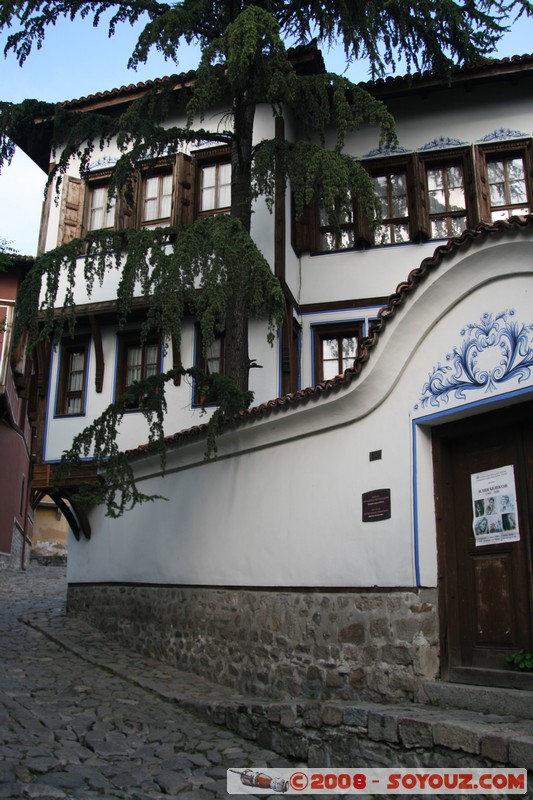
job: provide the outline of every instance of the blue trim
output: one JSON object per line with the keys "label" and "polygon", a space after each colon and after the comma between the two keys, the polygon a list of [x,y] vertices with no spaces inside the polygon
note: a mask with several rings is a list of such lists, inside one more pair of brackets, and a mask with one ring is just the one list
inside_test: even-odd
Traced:
{"label": "blue trim", "polygon": [[412,422],[412,448],[413,470],[413,549],[415,573],[415,581],[417,589],[421,587],[420,562],[419,537],[418,510],[418,496],[417,485],[418,481],[417,458],[417,448],[416,444],[417,426],[414,420]]}

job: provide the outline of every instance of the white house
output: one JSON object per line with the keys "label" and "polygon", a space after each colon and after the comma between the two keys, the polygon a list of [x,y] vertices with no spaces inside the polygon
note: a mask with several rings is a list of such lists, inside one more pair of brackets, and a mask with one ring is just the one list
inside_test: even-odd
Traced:
{"label": "white house", "polygon": [[[506,657],[519,650],[533,651],[532,464],[533,356],[533,128],[532,119],[533,57],[498,60],[455,72],[451,85],[428,74],[379,81],[366,87],[385,102],[396,119],[400,145],[392,152],[377,151],[377,131],[366,127],[347,139],[346,150],[366,165],[382,201],[383,225],[374,238],[356,206],[336,231],[311,207],[302,222],[294,222],[289,194],[277,197],[274,215],[260,199],[254,207],[252,235],[282,283],[288,307],[280,343],[270,349],[262,320],[251,323],[250,354],[263,368],[252,372],[253,405],[220,438],[217,459],[205,461],[205,419],[187,380],[171,389],[167,427],[171,448],[164,479],[156,460],[145,453],[138,412],[129,413],[120,440],[129,449],[141,490],[168,498],[136,507],[115,521],[97,507],[74,520],[68,560],[69,608],[153,655],[242,689],[281,696],[413,698],[425,679],[520,687],[532,679],[511,670]],[[155,338],[140,346],[137,320],[118,331],[114,302],[116,284],[108,278],[92,295],[81,297],[76,339],[65,339],[40,358],[49,378],[37,488],[46,488],[51,469],[69,443],[125,386],[130,366],[147,372],[169,367],[179,356]],[[106,211],[106,182],[118,153],[109,148],[83,177],[73,172],[63,184],[61,204],[46,207],[40,242],[45,250],[89,227],[152,224],[225,209],[230,166],[224,148],[201,148],[163,159],[158,172],[140,176],[137,210],[126,217],[119,203]],[[146,85],[126,87],[64,104],[78,110],[128,103]],[[198,362],[197,329],[191,319],[185,324],[179,357],[186,368]],[[257,114],[255,141],[273,136],[274,118],[266,107]],[[287,118],[285,136],[300,135]]]}

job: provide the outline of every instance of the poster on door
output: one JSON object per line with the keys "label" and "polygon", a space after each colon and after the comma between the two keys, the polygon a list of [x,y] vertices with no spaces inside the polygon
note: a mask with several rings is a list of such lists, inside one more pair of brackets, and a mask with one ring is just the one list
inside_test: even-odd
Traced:
{"label": "poster on door", "polygon": [[516,490],[513,464],[471,475],[471,481],[473,508],[473,530],[477,547],[505,542],[519,541],[520,537],[518,521]]}

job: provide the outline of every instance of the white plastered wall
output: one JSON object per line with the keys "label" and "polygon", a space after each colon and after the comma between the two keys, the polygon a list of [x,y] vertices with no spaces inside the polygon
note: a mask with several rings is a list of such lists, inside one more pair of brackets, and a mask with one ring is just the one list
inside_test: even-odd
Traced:
{"label": "white plastered wall", "polygon": [[[176,448],[168,459],[169,473],[162,481],[154,463],[148,459],[137,462],[142,491],[165,494],[169,499],[140,507],[116,521],[108,520],[100,508],[91,514],[92,541],[71,542],[69,554],[69,581],[122,581],[211,585],[395,587],[436,584],[436,550],[430,436],[421,426],[413,448],[413,419],[424,421],[419,401],[429,372],[461,339],[463,328],[486,313],[513,307],[517,321],[532,323],[533,245],[531,233],[522,232],[476,243],[435,267],[388,323],[361,376],[349,386],[318,400],[256,420],[221,438],[218,461],[204,463],[202,442]],[[384,488],[391,490],[391,519],[371,523],[361,521],[361,493]],[[507,402],[509,393],[529,390],[533,382],[530,374],[527,379],[500,387],[493,393],[494,402]],[[454,400],[449,407],[463,413],[476,413],[476,408]],[[369,453],[381,449],[381,460],[369,461]],[[417,468],[414,472],[413,456],[416,451]]]}

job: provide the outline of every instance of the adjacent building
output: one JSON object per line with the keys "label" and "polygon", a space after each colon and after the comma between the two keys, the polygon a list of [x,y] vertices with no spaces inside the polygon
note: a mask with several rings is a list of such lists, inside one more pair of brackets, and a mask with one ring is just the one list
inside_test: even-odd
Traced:
{"label": "adjacent building", "polygon": [[32,360],[26,354],[24,341],[14,341],[13,330],[15,307],[19,285],[33,262],[31,258],[4,254],[0,268],[0,483],[1,491],[0,514],[0,570],[25,568],[29,558],[32,540],[33,512],[30,504],[31,454],[35,408],[30,402],[31,385],[34,380],[32,373]]}

